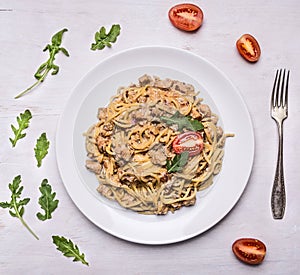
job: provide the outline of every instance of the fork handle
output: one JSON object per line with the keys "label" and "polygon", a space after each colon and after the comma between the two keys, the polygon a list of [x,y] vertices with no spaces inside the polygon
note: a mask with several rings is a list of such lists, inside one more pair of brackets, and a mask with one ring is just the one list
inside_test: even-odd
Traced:
{"label": "fork handle", "polygon": [[286,203],[285,185],[284,182],[283,161],[283,131],[282,122],[277,124],[278,126],[279,141],[278,152],[277,163],[274,181],[272,190],[271,201],[271,206],[274,220],[275,219],[282,219],[284,215]]}

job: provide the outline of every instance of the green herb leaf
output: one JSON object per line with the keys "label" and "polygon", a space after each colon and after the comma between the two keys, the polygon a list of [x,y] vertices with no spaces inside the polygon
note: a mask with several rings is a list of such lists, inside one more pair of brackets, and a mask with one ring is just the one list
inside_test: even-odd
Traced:
{"label": "green herb leaf", "polygon": [[59,202],[59,200],[54,200],[56,195],[56,194],[54,191],[52,194],[52,188],[50,184],[48,184],[48,180],[46,179],[45,178],[42,182],[40,187],[39,188],[40,191],[42,195],[41,195],[39,199],[39,203],[41,207],[44,211],[45,213],[44,215],[41,213],[40,212],[36,214],[38,219],[42,221],[44,221],[52,218],[52,214],[57,207]]}
{"label": "green herb leaf", "polygon": [[119,24],[113,24],[108,34],[106,34],[106,30],[105,27],[101,27],[99,31],[100,32],[96,32],[94,37],[95,41],[95,43],[92,43],[91,48],[91,50],[101,50],[105,48],[107,45],[107,47],[111,47],[112,46],[111,43],[115,43],[120,33],[120,31],[121,29]]}
{"label": "green herb leaf", "polygon": [[47,61],[40,65],[36,72],[34,76],[37,80],[36,82],[24,91],[17,95],[15,98],[19,98],[24,95],[28,93],[30,91],[35,87],[42,83],[50,71],[52,71],[51,75],[53,75],[57,74],[59,70],[58,66],[54,64],[55,56],[61,51],[64,55],[69,56],[68,52],[65,48],[61,47],[60,47],[62,40],[63,34],[68,30],[65,28],[53,35],[51,39],[51,45],[49,44],[42,50],[45,51],[49,50],[49,57]]}
{"label": "green herb leaf", "polygon": [[188,161],[189,156],[189,152],[186,152],[186,151],[179,154],[178,154],[171,160],[167,160],[167,171],[170,173],[174,172],[178,172],[181,171]]}
{"label": "green herb leaf", "polygon": [[35,155],[37,162],[37,166],[40,167],[41,167],[42,163],[42,161],[48,153],[48,151],[50,143],[47,138],[46,135],[46,133],[42,133],[40,137],[37,139],[36,146],[34,149],[35,153]]}
{"label": "green herb leaf", "polygon": [[26,135],[26,133],[21,133],[27,128],[28,128],[30,120],[32,117],[31,113],[29,110],[25,110],[25,112],[24,113],[20,113],[20,115],[17,119],[18,127],[20,128],[17,128],[13,125],[11,125],[11,128],[15,136],[13,137],[15,138],[9,138],[10,142],[11,142],[13,147],[15,147],[18,140],[24,138]]}
{"label": "green herb leaf", "polygon": [[52,36],[51,40],[52,44],[52,46],[56,46],[59,47],[61,45],[62,41],[62,37],[64,33],[64,32],[69,31],[65,28],[63,29]]}
{"label": "green herb leaf", "polygon": [[22,191],[23,191],[23,186],[20,186],[21,180],[21,176],[19,175],[14,178],[12,183],[9,184],[9,188],[12,194],[11,195],[11,201],[9,202],[0,202],[0,207],[5,208],[10,208],[9,212],[12,217],[14,217],[18,218],[21,222],[33,236],[37,239],[39,239],[38,237],[31,229],[24,220],[23,217],[25,210],[24,206],[27,205],[30,200],[30,198],[28,198],[20,199]]}
{"label": "green herb leaf", "polygon": [[71,240],[67,240],[65,237],[61,236],[52,236],[53,243],[57,246],[57,250],[61,251],[65,257],[71,257],[75,258],[73,260],[74,262],[79,261],[86,265],[90,265],[88,263],[85,259],[85,255],[79,251],[79,250],[78,246],[74,244]]}
{"label": "green herb leaf", "polygon": [[185,128],[191,130],[198,131],[203,129],[204,127],[202,123],[200,121],[196,120],[189,116],[184,116],[178,111],[176,111],[175,114],[170,117],[162,116],[161,119],[164,122],[168,125],[178,125],[178,130],[181,131]]}
{"label": "green herb leaf", "polygon": [[187,116],[187,120],[188,118],[190,125],[191,123],[191,130],[198,131],[203,130],[204,128],[203,124],[198,120],[196,119],[191,118],[193,117]]}

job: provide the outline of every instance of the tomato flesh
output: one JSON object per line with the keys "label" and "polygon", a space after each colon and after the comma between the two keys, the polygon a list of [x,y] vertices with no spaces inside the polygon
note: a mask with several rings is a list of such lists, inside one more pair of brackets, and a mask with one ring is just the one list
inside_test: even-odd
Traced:
{"label": "tomato flesh", "polygon": [[243,238],[237,240],[233,243],[232,248],[233,252],[237,258],[245,263],[255,265],[255,264],[259,264],[263,261],[266,254],[266,247],[264,243],[259,240],[251,238]]}
{"label": "tomato flesh", "polygon": [[172,144],[173,149],[176,154],[179,154],[183,152],[189,152],[189,156],[193,156],[199,154],[203,149],[203,141],[202,136],[198,132],[194,132],[190,131],[191,132],[186,132],[176,136]]}
{"label": "tomato flesh", "polygon": [[259,59],[261,54],[261,50],[259,44],[255,38],[252,35],[248,34],[244,34],[237,40],[236,45],[238,51],[243,58],[250,62],[257,62]]}
{"label": "tomato flesh", "polygon": [[169,11],[168,15],[171,22],[176,28],[186,31],[194,31],[198,29],[202,24],[203,20],[203,13],[201,9],[197,6],[193,4],[189,4],[185,3],[186,4],[179,4],[172,7]]}

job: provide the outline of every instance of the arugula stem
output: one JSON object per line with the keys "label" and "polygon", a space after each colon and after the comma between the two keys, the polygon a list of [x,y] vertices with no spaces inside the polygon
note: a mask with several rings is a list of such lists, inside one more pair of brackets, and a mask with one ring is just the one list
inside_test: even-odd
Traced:
{"label": "arugula stem", "polygon": [[24,91],[19,94],[13,98],[17,99],[20,98],[22,96],[27,93],[33,88],[38,85],[41,81],[39,80],[37,81],[31,86]]}
{"label": "arugula stem", "polygon": [[24,220],[23,218],[18,216],[22,223],[33,236],[38,240],[39,240],[39,238],[28,225]]}
{"label": "arugula stem", "polygon": [[27,89],[16,96],[15,95],[15,99],[17,99],[21,97],[25,94],[32,90],[32,89],[40,84],[45,78],[50,70],[50,68],[47,68],[41,78],[28,88]]}
{"label": "arugula stem", "polygon": [[16,200],[14,198],[13,202],[13,206],[15,210],[16,214],[17,217],[29,232],[38,240],[39,240],[39,238],[28,225],[22,217],[19,212],[18,208],[16,204]]}

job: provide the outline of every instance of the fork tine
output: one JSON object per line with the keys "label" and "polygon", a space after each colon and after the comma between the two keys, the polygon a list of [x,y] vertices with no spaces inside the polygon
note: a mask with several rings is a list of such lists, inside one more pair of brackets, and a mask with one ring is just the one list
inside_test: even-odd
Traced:
{"label": "fork tine", "polygon": [[285,93],[284,104],[283,102],[284,106],[288,106],[288,89],[289,79],[289,75],[290,71],[288,69],[286,81]]}
{"label": "fork tine", "polygon": [[281,105],[281,97],[282,93],[280,93],[280,83],[284,83],[282,81],[281,74],[282,76],[282,69],[280,69],[279,72],[278,80],[277,82],[276,97],[275,102],[275,106],[277,106],[277,107]]}
{"label": "fork tine", "polygon": [[279,70],[277,70],[276,73],[275,79],[274,81],[272,93],[271,100],[271,105],[273,108],[276,104],[276,100],[275,98],[276,96],[276,92],[277,82]]}
{"label": "fork tine", "polygon": [[279,106],[283,106],[284,105],[283,98],[285,93],[286,95],[285,88],[285,71],[287,70],[283,69],[283,75],[281,81],[281,90],[280,95]]}

